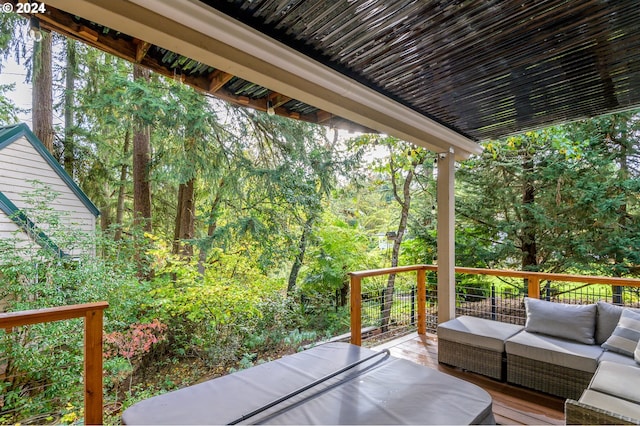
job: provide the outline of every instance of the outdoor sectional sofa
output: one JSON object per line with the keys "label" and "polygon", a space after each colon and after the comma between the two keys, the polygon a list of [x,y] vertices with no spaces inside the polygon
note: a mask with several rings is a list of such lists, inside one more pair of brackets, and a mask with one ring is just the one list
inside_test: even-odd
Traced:
{"label": "outdoor sectional sofa", "polygon": [[514,384],[566,398],[566,424],[640,423],[640,311],[603,302],[587,305],[579,305],[549,302],[542,300],[525,298],[527,317],[525,327],[465,316],[441,324],[438,328],[438,361]]}

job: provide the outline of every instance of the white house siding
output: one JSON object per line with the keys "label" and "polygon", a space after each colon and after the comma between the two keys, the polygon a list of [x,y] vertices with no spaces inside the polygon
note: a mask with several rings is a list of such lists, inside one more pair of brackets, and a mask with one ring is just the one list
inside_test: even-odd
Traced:
{"label": "white house siding", "polygon": [[38,248],[31,238],[9,217],[4,212],[0,210],[0,240],[7,242],[15,249],[20,251],[20,253],[25,254],[32,250],[34,251]]}
{"label": "white house siding", "polygon": [[[37,181],[48,187],[58,195],[49,207],[58,213],[64,224],[72,229],[93,234],[95,230],[96,219],[92,213],[56,172],[35,149],[24,136],[0,150],[0,190],[20,209],[31,208],[24,194],[33,194],[34,190],[39,185],[34,185],[33,181]],[[48,227],[44,224],[36,223],[36,225],[46,233]],[[36,222],[32,215],[28,215],[30,219]]]}

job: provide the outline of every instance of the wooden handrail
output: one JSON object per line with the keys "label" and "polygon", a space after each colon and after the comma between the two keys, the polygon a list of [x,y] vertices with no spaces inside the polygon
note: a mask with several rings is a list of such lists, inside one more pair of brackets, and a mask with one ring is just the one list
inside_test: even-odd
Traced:
{"label": "wooden handrail", "polygon": [[[596,276],[567,274],[523,271],[502,270],[478,268],[456,267],[455,270],[456,273],[465,274],[488,275],[521,278],[537,277],[540,281],[546,280],[568,282],[579,282],[589,284],[601,284],[625,286],[636,287],[640,287],[640,279],[625,278],[617,277]],[[437,266],[431,265],[426,265],[428,270],[437,271]]]}
{"label": "wooden handrail", "polygon": [[[418,333],[422,334],[426,333],[426,304],[425,277],[426,271],[437,272],[438,266],[434,265],[419,264],[415,265],[349,272],[351,283],[351,343],[360,345],[362,340],[361,333],[361,283],[363,278],[392,274],[417,271]],[[455,273],[460,274],[485,275],[518,278],[527,279],[528,296],[534,298],[540,298],[540,282],[545,280],[567,282],[577,282],[587,284],[598,284],[631,287],[640,287],[640,279],[614,277],[579,275],[526,271],[521,271],[460,267],[455,267]]]}
{"label": "wooden handrail", "polygon": [[393,273],[398,273],[415,271],[420,270],[426,270],[437,271],[437,266],[433,265],[421,265],[415,265],[394,267],[371,270],[359,271],[351,272],[348,274],[352,277],[360,277],[360,278],[376,276],[385,275]]}
{"label": "wooden handrail", "polygon": [[103,311],[109,306],[107,302],[96,302],[92,303],[6,313],[0,313],[0,327],[9,331],[14,327],[79,318],[84,318],[84,391],[85,424],[103,424],[103,370],[102,347]]}
{"label": "wooden handrail", "polygon": [[[537,277],[540,281],[545,280],[571,282],[578,282],[590,284],[601,284],[625,286],[636,287],[640,287],[640,279],[599,276],[579,275],[526,271],[522,271],[491,269],[466,267],[455,267],[455,272],[459,274],[464,274],[487,275],[520,278],[524,278]],[[421,264],[407,266],[350,272],[349,275],[363,278],[368,277],[384,275],[392,273],[398,273],[422,270],[436,272],[438,268],[437,265],[431,265]]]}

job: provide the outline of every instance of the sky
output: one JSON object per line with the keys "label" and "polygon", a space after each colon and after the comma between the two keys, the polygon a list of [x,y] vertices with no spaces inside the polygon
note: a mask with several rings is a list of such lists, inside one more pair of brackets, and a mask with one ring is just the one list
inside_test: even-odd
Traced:
{"label": "sky", "polygon": [[15,84],[15,88],[13,91],[5,93],[5,96],[15,104],[18,108],[30,110],[25,114],[20,114],[19,117],[20,121],[27,123],[31,128],[31,85],[25,83],[26,73],[27,72],[25,66],[21,64],[17,64],[12,58],[7,58],[7,60],[2,59],[2,69],[0,72],[0,84]]}

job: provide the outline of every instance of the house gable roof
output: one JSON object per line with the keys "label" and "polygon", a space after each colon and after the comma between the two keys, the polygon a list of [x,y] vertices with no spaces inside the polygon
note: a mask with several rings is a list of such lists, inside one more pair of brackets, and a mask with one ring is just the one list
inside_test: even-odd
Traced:
{"label": "house gable roof", "polygon": [[50,166],[70,189],[95,217],[99,216],[99,210],[60,165],[26,124],[22,123],[16,125],[8,126],[0,128],[0,150],[1,150],[17,140],[24,137]]}

